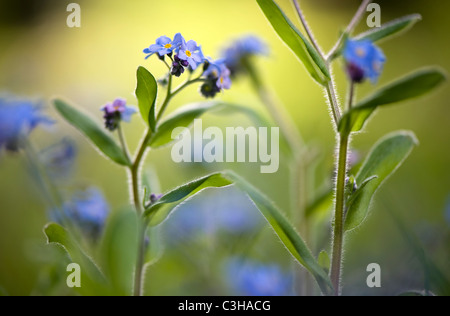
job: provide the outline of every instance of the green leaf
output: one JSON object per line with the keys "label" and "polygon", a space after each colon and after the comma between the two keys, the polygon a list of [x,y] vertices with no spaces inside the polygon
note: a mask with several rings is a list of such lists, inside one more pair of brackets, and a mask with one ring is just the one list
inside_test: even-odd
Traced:
{"label": "green leaf", "polygon": [[156,126],[156,119],[155,108],[158,88],[156,79],[154,77],[146,68],[140,66],[137,71],[137,83],[136,92],[135,92],[138,102],[140,113],[145,122],[146,122],[154,133]]}
{"label": "green leaf", "polygon": [[147,235],[149,242],[147,251],[145,257],[145,264],[144,269],[145,269],[154,264],[161,258],[164,252],[164,247],[162,238],[161,234],[162,226],[156,226],[150,227],[147,231]]}
{"label": "green leaf", "polygon": [[365,187],[373,180],[377,179],[379,177],[375,175],[374,175],[363,181],[363,183],[357,188],[355,192],[353,192],[346,203],[346,207],[351,209],[352,205],[362,192],[364,192]]}
{"label": "green leaf", "polygon": [[318,264],[323,268],[326,273],[328,273],[330,269],[331,263],[330,257],[326,251],[321,251],[318,257]]}
{"label": "green leaf", "polygon": [[446,76],[442,70],[436,69],[423,69],[413,73],[382,88],[374,94],[361,101],[343,116],[339,124],[339,132],[346,134],[359,131],[361,130],[366,122],[377,107],[388,105],[421,96],[437,87],[446,80]]}
{"label": "green leaf", "polygon": [[313,276],[324,294],[330,294],[332,291],[332,286],[328,275],[315,259],[305,243],[293,226],[271,201],[250,184],[233,172],[229,171],[223,174],[229,179],[237,185],[237,187],[246,193],[271,226],[286,248],[296,260],[308,270]]}
{"label": "green leaf", "polygon": [[[172,114],[163,121],[158,127],[156,132],[150,140],[148,145],[153,148],[157,148],[168,145],[176,140],[172,138],[172,136],[173,130],[178,127],[184,127],[188,128],[193,122],[195,120],[207,112],[219,113],[224,115],[231,114],[242,113],[251,119],[256,124],[264,126],[270,125],[270,123],[259,114],[253,110],[247,107],[239,105],[213,101],[209,102],[204,102],[187,105]],[[174,134],[175,138],[178,135]]]}
{"label": "green leaf", "polygon": [[161,199],[146,209],[145,214],[149,219],[149,226],[155,226],[161,224],[170,214],[179,203],[188,198],[193,196],[206,188],[211,188],[213,187],[218,188],[227,186],[233,184],[220,173],[216,173],[201,178],[178,187],[162,196]]}
{"label": "green leaf", "polygon": [[[183,107],[169,116],[158,126],[157,130],[152,137],[149,142],[149,146],[153,148],[161,147],[169,144],[174,141],[172,134],[173,130],[178,127],[189,127],[193,122],[197,118],[198,118],[208,111],[215,109],[223,105],[223,103],[213,101],[209,102],[195,103]],[[175,137],[178,135],[173,135]]]}
{"label": "green leaf", "polygon": [[76,289],[82,294],[87,295],[95,295],[110,294],[109,290],[107,287],[106,280],[99,269],[92,260],[91,258],[86,255],[66,229],[55,223],[49,223],[44,228],[44,232],[47,238],[47,242],[50,244],[56,244],[62,247],[67,252],[73,263],[76,263],[80,265],[81,279],[81,287]]}
{"label": "green leaf", "polygon": [[137,233],[138,229],[136,213],[132,211],[128,210],[118,212],[112,215],[108,221],[105,230],[101,246],[102,261],[102,265],[105,275],[111,283],[114,295],[127,296],[132,295],[133,276],[137,254],[137,246],[138,238]]}
{"label": "green leaf", "polygon": [[284,13],[273,0],[257,0],[258,3],[263,12],[281,39],[296,55],[305,66],[307,70],[311,75],[319,84],[324,85],[331,77],[325,62],[318,52],[298,29],[294,25],[287,17]]}
{"label": "green leaf", "polygon": [[113,161],[121,165],[127,166],[132,164],[131,163],[119,145],[106,133],[104,129],[97,124],[94,120],[74,107],[59,99],[55,99],[54,103],[56,110],[73,126],[85,135],[92,143],[99,150]]}
{"label": "green leaf", "polygon": [[283,214],[265,197],[249,184],[232,172],[224,172],[210,175],[181,186],[164,195],[158,202],[152,205],[147,208],[145,214],[149,219],[149,226],[155,226],[161,224],[170,214],[179,203],[207,188],[214,187],[218,188],[228,186],[234,183],[243,191],[247,194],[267,220],[286,247],[298,262],[304,266],[314,276],[322,290],[326,294],[331,293],[331,283],[327,274],[319,265],[299,235]]}
{"label": "green leaf", "polygon": [[422,20],[421,14],[412,14],[414,15],[409,15],[392,21],[382,25],[378,28],[373,28],[368,31],[358,35],[354,38],[357,40],[369,40],[374,42],[388,38],[394,35],[397,35],[408,30],[418,22]]}
{"label": "green leaf", "polygon": [[345,224],[345,230],[349,231],[361,225],[367,216],[372,198],[377,190],[390,175],[393,174],[409,155],[418,142],[415,136],[412,132],[400,131],[388,135],[379,141],[374,147],[366,159],[356,177],[356,183],[366,183],[361,188],[348,207]]}

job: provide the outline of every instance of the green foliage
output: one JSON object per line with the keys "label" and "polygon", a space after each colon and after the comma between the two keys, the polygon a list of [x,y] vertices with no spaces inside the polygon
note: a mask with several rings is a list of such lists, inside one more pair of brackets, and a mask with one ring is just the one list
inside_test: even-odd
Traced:
{"label": "green foliage", "polygon": [[176,140],[171,137],[176,137],[177,135],[172,135],[175,128],[180,127],[189,127],[195,119],[199,118],[206,113],[234,114],[241,113],[247,116],[254,123],[263,126],[268,126],[269,124],[267,120],[258,113],[250,108],[239,105],[226,103],[217,101],[212,101],[208,102],[203,102],[186,105],[169,116],[163,121],[159,125],[156,132],[149,141],[149,146],[153,148],[157,148],[169,145]]}
{"label": "green foliage", "polygon": [[210,102],[204,102],[192,104],[183,107],[168,117],[163,121],[159,125],[157,130],[152,137],[149,142],[149,146],[153,148],[161,147],[169,144],[175,140],[172,137],[172,133],[175,128],[180,127],[189,127],[193,122],[197,118],[198,118],[208,111],[215,109],[223,105],[223,103],[212,101]]}
{"label": "green foliage", "polygon": [[421,14],[413,14],[400,18],[396,19],[392,21],[382,25],[378,28],[373,28],[366,32],[360,34],[355,37],[356,40],[369,40],[373,42],[391,38],[392,36],[401,34],[401,33],[405,32],[414,26],[418,22],[422,20]]}
{"label": "green foliage", "polygon": [[76,289],[78,291],[83,295],[106,295],[111,294],[107,286],[106,280],[102,273],[90,257],[87,256],[75,240],[67,230],[61,226],[55,223],[49,223],[44,228],[44,232],[47,238],[47,242],[50,244],[56,244],[62,247],[67,252],[73,263],[76,263],[80,265],[81,273],[81,287]]}
{"label": "green foliage", "polygon": [[273,0],[257,0],[258,4],[265,15],[278,35],[283,41],[295,54],[299,58],[315,81],[324,86],[331,77],[326,64],[324,60],[310,42],[305,37],[294,25],[287,17],[284,13]]}
{"label": "green foliage", "polygon": [[137,69],[137,85],[135,93],[137,98],[139,107],[140,113],[143,119],[149,126],[152,131],[155,131],[156,127],[156,116],[155,111],[158,88],[157,82],[153,75],[146,69],[142,66]]}
{"label": "green foliage", "polygon": [[271,201],[246,181],[237,175],[228,171],[224,175],[238,186],[237,187],[246,193],[271,226],[286,248],[296,260],[308,270],[315,279],[324,294],[329,294],[332,292],[332,288],[330,280],[326,272],[315,259],[305,243],[293,226],[289,221]]}
{"label": "green foliage", "polygon": [[216,173],[201,178],[180,186],[162,196],[160,200],[146,208],[145,214],[144,215],[148,217],[150,226],[155,226],[160,224],[167,218],[177,205],[187,198],[191,197],[205,189],[214,187],[217,188],[224,187],[232,184],[232,182],[226,178],[220,173]]}
{"label": "green foliage", "polygon": [[63,118],[87,137],[94,146],[113,161],[121,165],[127,166],[131,165],[131,163],[119,145],[106,133],[105,129],[100,126],[91,118],[66,102],[59,99],[55,99],[54,104],[56,109]]}
{"label": "green foliage", "polygon": [[367,216],[372,198],[379,187],[383,184],[384,180],[390,176],[404,161],[408,157],[412,150],[418,143],[415,135],[411,132],[400,131],[390,134],[379,141],[374,147],[361,168],[356,177],[356,184],[361,183],[360,187],[350,199],[347,207],[347,211],[345,223],[345,230],[349,231],[361,225]]}
{"label": "green foliage", "polygon": [[330,257],[326,251],[321,251],[319,254],[318,259],[318,263],[324,270],[328,275],[330,269],[331,263]]}
{"label": "green foliage", "polygon": [[114,295],[128,296],[132,294],[133,275],[135,266],[134,265],[137,254],[137,249],[136,245],[138,241],[138,234],[137,217],[135,212],[128,210],[118,212],[112,215],[107,224],[101,246],[101,251],[102,265],[105,276],[110,282]]}
{"label": "green foliage", "polygon": [[424,69],[415,72],[384,87],[379,90],[372,95],[359,102],[349,111],[344,115],[339,123],[339,132],[347,135],[352,132],[360,131],[364,126],[365,123],[379,106],[389,105],[424,95],[437,87],[445,81],[446,77],[443,71],[438,69]]}

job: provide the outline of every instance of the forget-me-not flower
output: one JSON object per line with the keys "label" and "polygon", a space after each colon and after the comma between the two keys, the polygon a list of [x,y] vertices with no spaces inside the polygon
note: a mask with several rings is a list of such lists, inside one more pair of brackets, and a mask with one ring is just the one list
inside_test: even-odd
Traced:
{"label": "forget-me-not flower", "polygon": [[119,98],[113,102],[107,104],[100,110],[104,112],[105,127],[111,131],[117,129],[121,121],[130,122],[132,115],[138,111],[134,107],[126,106],[126,100]]}
{"label": "forget-me-not flower", "polygon": [[347,72],[351,80],[356,83],[361,83],[368,77],[372,83],[376,83],[383,69],[386,58],[381,50],[369,40],[353,40],[349,39],[346,43],[343,53],[343,56],[347,65]]}
{"label": "forget-me-not flower", "polygon": [[162,36],[157,39],[155,44],[153,44],[149,47],[144,49],[143,51],[146,55],[147,53],[146,59],[147,59],[151,56],[156,53],[160,56],[169,55],[180,48],[181,45],[184,40],[181,34],[177,33],[172,41],[169,37],[165,36]]}
{"label": "forget-me-not flower", "polygon": [[243,71],[245,71],[245,63],[250,57],[258,55],[267,55],[269,50],[266,44],[259,38],[255,36],[250,35],[236,40],[230,45],[224,49],[222,53],[222,57],[227,67],[231,72],[231,76],[233,77]]}
{"label": "forget-me-not flower", "polygon": [[101,191],[95,187],[91,187],[86,190],[77,192],[70,201],[65,203],[64,208],[65,215],[71,220],[85,233],[90,237],[97,238],[101,233],[103,229],[110,211],[110,208]]}
{"label": "forget-me-not flower", "polygon": [[53,121],[42,114],[42,107],[29,100],[0,97],[0,149],[4,148],[9,151],[18,151],[21,146],[21,141],[33,130],[40,124],[53,124]]}
{"label": "forget-me-not flower", "polygon": [[203,63],[204,58],[201,47],[202,46],[198,46],[196,42],[192,40],[191,40],[187,42],[183,39],[178,54],[177,54],[180,60],[187,61],[190,67],[194,70],[202,63]]}
{"label": "forget-me-not flower", "polygon": [[224,275],[229,286],[232,290],[234,295],[247,296],[283,296],[292,295],[292,276],[282,270],[278,265],[272,264],[265,264],[244,258],[232,258],[225,266],[225,273]]}

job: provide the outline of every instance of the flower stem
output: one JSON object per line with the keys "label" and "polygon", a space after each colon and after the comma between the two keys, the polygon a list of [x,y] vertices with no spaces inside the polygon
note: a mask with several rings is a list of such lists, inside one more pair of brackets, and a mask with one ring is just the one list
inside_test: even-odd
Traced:
{"label": "flower stem", "polygon": [[120,123],[118,125],[118,130],[117,128],[120,143],[123,151],[128,160],[131,161],[131,159],[129,151],[126,140],[125,139],[122,127]]}
{"label": "flower stem", "polygon": [[313,34],[311,29],[307,23],[307,22],[299,4],[297,0],[293,0],[293,2],[299,17],[304,28],[311,42],[315,48],[322,58],[324,58],[324,57],[323,53],[318,44]]}
{"label": "flower stem", "polygon": [[[140,170],[143,159],[148,148],[148,144],[153,134],[152,130],[148,129],[139,146],[136,156],[132,165],[130,168],[131,178],[131,193],[133,197],[133,202],[139,219],[138,236],[138,248],[135,271],[134,292],[134,296],[142,296],[143,273],[145,250],[145,239],[148,223],[144,216],[144,209],[140,193]],[[174,91],[172,91],[172,86],[173,76],[169,74],[169,80],[166,97],[160,109],[156,119],[156,128],[158,128],[158,124],[162,118],[171,100],[175,95],[188,86],[196,82],[203,81],[199,78],[193,80],[189,80]]]}
{"label": "flower stem", "polygon": [[142,217],[144,211],[141,199],[139,190],[140,186],[139,178],[140,170],[141,163],[148,147],[147,145],[152,135],[150,128],[146,134],[142,141],[137,154],[135,160],[133,164],[130,168],[131,175],[131,179],[132,193],[134,205],[138,216],[138,249],[136,263],[135,273],[134,292],[134,296],[142,296],[142,286],[143,280],[142,276],[144,260],[145,242],[146,224]]}
{"label": "flower stem", "polygon": [[347,156],[349,140],[349,135],[345,134],[341,134],[340,137],[339,156],[338,161],[338,172],[336,186],[335,216],[334,222],[332,262],[330,272],[331,281],[335,292],[334,293],[337,297],[340,293],[340,283],[341,271],[344,236],[344,202],[345,184],[347,169]]}

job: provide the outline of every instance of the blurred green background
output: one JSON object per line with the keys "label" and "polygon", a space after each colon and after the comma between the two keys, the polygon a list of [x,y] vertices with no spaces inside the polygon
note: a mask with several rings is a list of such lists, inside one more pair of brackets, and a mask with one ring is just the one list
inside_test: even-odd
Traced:
{"label": "blurred green background", "polygon": [[[209,1],[205,0],[182,1],[178,0],[166,1],[143,0],[125,1],[111,0],[77,1],[81,6],[81,28],[67,28],[66,23],[68,1],[32,0],[10,1],[0,0],[0,91],[40,98],[48,102],[53,96],[64,96],[101,120],[100,106],[120,96],[134,104],[135,72],[138,65],[144,65],[156,76],[164,75],[164,66],[155,59],[145,60],[142,50],[162,35],[172,36],[178,32],[202,45],[205,54],[215,58],[229,41],[246,34],[258,35],[270,46],[271,56],[259,58],[257,62],[266,82],[288,110],[307,142],[318,147],[323,157],[317,182],[330,178],[334,156],[334,134],[322,90],[308,76],[303,67],[277,37],[254,0]],[[401,129],[413,130],[421,142],[405,163],[378,193],[368,221],[348,238],[345,260],[344,282],[346,295],[394,295],[409,289],[423,289],[423,270],[410,246],[402,237],[390,214],[393,209],[421,241],[429,257],[450,277],[450,223],[446,222],[444,214],[450,192],[449,107],[450,91],[447,84],[432,95],[380,111],[368,125],[366,132],[355,137],[352,145],[364,156],[376,141],[388,132]],[[46,263],[35,259],[35,244],[45,244],[42,228],[47,221],[45,205],[24,167],[21,155],[1,155],[0,160],[0,286],[12,295],[32,295],[40,270]],[[421,13],[424,19],[408,33],[381,45],[388,59],[379,86],[425,65],[439,65],[448,71],[450,67],[450,44],[448,35],[450,7],[449,1],[385,1],[380,1],[383,22],[412,13]],[[73,182],[100,186],[114,210],[128,203],[128,194],[126,172],[100,156],[49,107],[48,113],[59,121],[52,131],[37,130],[31,137],[40,149],[67,135],[76,140],[80,151]],[[231,168],[244,175],[275,201],[283,209],[288,209],[289,173],[284,158],[279,172],[273,175],[260,175],[258,165],[180,166],[169,160],[170,149],[162,149],[149,155],[147,161],[161,178],[161,189],[165,191],[185,181],[214,170]],[[302,4],[309,23],[324,50],[331,49],[340,31],[352,17],[359,4],[356,0],[303,0]],[[147,290],[151,294],[208,294],[208,287],[188,288],[179,285],[194,269],[178,258],[163,255],[161,262],[148,272]],[[264,237],[255,242],[254,249],[264,258],[289,266],[291,258],[267,228]],[[219,98],[264,111],[263,106],[252,92],[248,81],[241,80]],[[382,289],[366,288],[366,266],[374,261],[382,266]],[[136,147],[144,126],[136,116],[131,124],[126,124],[125,132],[132,148]],[[196,88],[190,88],[174,100],[170,110],[201,99]],[[206,116],[204,124],[248,124],[245,118]],[[340,94],[345,97],[346,86],[342,63],[337,62],[334,69]],[[281,6],[294,21],[298,22],[290,0],[278,0]],[[360,97],[374,89],[367,82],[359,90]],[[365,23],[360,23],[359,32],[366,29]]]}

